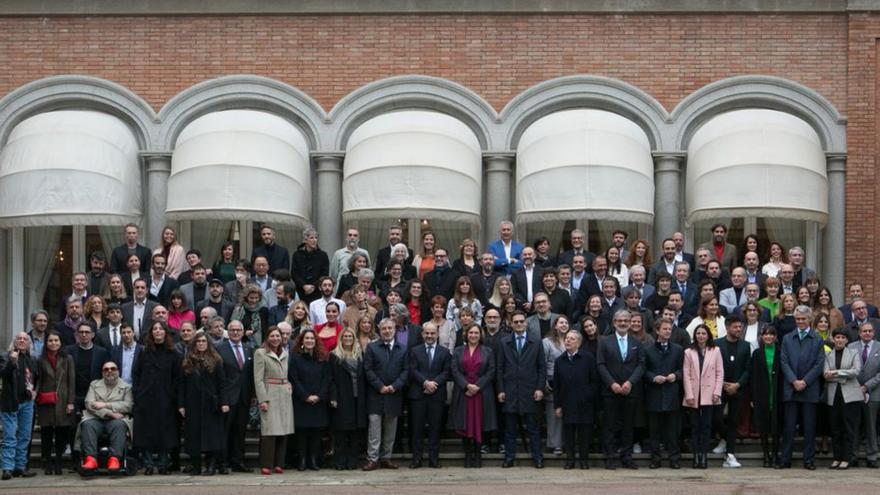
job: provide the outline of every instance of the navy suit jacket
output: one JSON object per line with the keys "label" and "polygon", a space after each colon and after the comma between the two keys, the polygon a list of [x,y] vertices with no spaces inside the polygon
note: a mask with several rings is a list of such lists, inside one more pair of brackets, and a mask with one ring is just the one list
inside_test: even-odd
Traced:
{"label": "navy suit jacket", "polygon": [[[450,377],[451,369],[451,354],[448,349],[435,343],[434,348],[434,357],[429,366],[426,344],[420,344],[410,349],[409,354],[409,379],[410,385],[407,389],[409,400],[416,400],[424,399],[434,402],[446,403],[446,384]],[[430,395],[424,394],[423,383],[428,380],[435,381],[438,385],[437,391]]]}
{"label": "navy suit jacket", "polygon": [[[820,381],[825,361],[824,343],[817,333],[813,330],[801,341],[796,328],[795,330],[786,334],[782,341],[780,365],[783,376],[783,391],[784,401],[815,403],[819,402],[821,392]],[[796,380],[804,380],[807,385],[805,389],[799,392],[795,391],[791,383]]]}

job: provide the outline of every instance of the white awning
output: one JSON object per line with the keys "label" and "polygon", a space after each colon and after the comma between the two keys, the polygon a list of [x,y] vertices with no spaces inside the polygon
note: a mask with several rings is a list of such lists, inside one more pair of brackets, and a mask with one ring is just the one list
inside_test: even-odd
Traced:
{"label": "white awning", "polygon": [[94,111],[66,110],[46,112],[29,118],[16,125],[0,155],[0,228],[41,226],[94,225],[108,226],[139,222],[142,214],[141,177],[137,140],[129,127],[119,119],[111,115]]}
{"label": "white awning", "polygon": [[653,163],[650,144],[645,132],[635,123],[624,117],[607,111],[588,109],[560,111],[538,119],[524,131],[517,147],[516,190],[517,222],[537,222],[559,220],[591,219],[651,223],[653,219],[654,196]]}
{"label": "white awning", "polygon": [[464,123],[448,115],[427,111],[397,111],[376,117],[359,126],[350,136],[344,163],[343,200],[343,215],[346,220],[409,217],[429,217],[433,219],[479,223],[481,202],[482,164],[481,148],[475,135]]}
{"label": "white awning", "polygon": [[687,215],[689,223],[733,216],[749,216],[794,219],[826,223],[828,214],[828,188],[825,156],[817,133],[804,121],[792,115],[774,110],[750,109],[727,112],[712,118],[694,134],[689,146],[687,168]]}
{"label": "white awning", "polygon": [[308,223],[311,199],[309,147],[303,134],[294,125],[280,117],[266,112],[251,110],[227,110],[207,114],[189,123],[177,138],[168,185],[167,216],[175,220],[255,220],[301,226]]}

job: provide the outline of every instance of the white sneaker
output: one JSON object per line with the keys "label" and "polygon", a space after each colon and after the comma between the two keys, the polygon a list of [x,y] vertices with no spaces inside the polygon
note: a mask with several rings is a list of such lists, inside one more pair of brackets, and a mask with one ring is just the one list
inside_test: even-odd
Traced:
{"label": "white sneaker", "polygon": [[722,439],[712,451],[712,453],[717,454],[725,454],[726,452],[726,440]]}
{"label": "white sneaker", "polygon": [[733,453],[728,453],[721,467],[726,468],[740,468],[741,464],[737,460]]}
{"label": "white sneaker", "polygon": [[634,443],[633,445],[633,449],[632,449],[634,454],[640,454],[642,453],[642,449],[640,443]]}

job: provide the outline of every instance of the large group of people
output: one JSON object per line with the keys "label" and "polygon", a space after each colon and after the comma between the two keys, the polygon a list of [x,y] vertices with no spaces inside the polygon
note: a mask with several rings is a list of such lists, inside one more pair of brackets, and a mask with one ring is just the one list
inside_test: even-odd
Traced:
{"label": "large group of people", "polygon": [[600,441],[606,469],[638,469],[633,453],[650,452],[650,468],[679,468],[682,450],[692,451],[694,469],[707,468],[709,454],[721,455],[723,467],[740,468],[735,449],[741,437],[760,438],[764,466],[784,469],[792,466],[795,437],[803,437],[803,467],[814,470],[816,451],[832,446],[834,470],[857,465],[864,442],[867,467],[878,468],[877,415],[880,403],[880,318],[857,282],[849,286],[849,302],[839,307],[806,262],[803,249],[771,242],[763,254],[757,236],[749,235],[740,249],[728,242],[726,225],[713,225],[711,240],[687,254],[681,232],[662,240],[659,259],[652,259],[649,243],[615,230],[605,253],[588,252],[583,231],[570,231],[570,249],[554,251],[545,237],[527,246],[515,240],[513,223],[501,222],[499,236],[481,254],[471,238],[460,241],[456,260],[435,233],[424,232],[417,250],[403,245],[400,225],[388,228],[388,243],[373,256],[359,245],[358,229],[347,229],[344,247],[328,255],[319,248],[317,232],[308,228],[294,253],[276,243],[273,227],[264,225],[250,259],[237,259],[233,243],[223,243],[217,263],[205,267],[200,250],[183,248],[169,226],[155,251],[140,245],[138,226],[125,226],[125,243],[106,254],[91,253],[89,273],[76,273],[57,313],[41,310],[32,313],[30,330],[17,333],[1,360],[2,479],[33,476],[27,465],[34,422],[38,425],[44,474],[61,474],[66,448],[71,448],[73,467],[85,476],[103,468],[114,474],[140,465],[145,476],[180,471],[183,451],[191,474],[250,472],[244,457],[246,430],[260,429],[259,470],[264,476],[290,469],[398,469],[391,454],[402,444],[412,453],[409,468],[440,467],[440,441],[445,433],[460,437],[465,467],[480,468],[487,451],[502,453],[504,469],[514,466],[520,438],[535,468],[544,468],[544,454],[562,455],[565,469],[589,468],[589,455]]}

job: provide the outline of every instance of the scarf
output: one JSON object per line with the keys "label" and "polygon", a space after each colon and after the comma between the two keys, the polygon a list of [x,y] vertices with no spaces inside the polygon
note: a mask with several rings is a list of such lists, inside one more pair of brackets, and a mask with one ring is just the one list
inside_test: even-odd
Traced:
{"label": "scarf", "polygon": [[260,315],[260,311],[264,306],[263,302],[261,299],[257,304],[251,305],[244,303],[234,308],[230,321],[234,320],[243,321],[246,314],[251,314],[251,323],[250,327],[255,335],[262,337],[262,323]]}
{"label": "scarf", "polygon": [[352,388],[355,399],[358,397],[358,388],[357,383],[359,370],[359,366],[360,360],[355,358],[347,357],[339,360],[339,361],[343,369],[348,372],[352,383]]}
{"label": "scarf", "polygon": [[47,360],[51,366],[53,370],[57,369],[57,366],[58,352],[47,351],[46,356]]}
{"label": "scarf", "polygon": [[77,329],[78,325],[84,321],[84,318],[81,316],[75,320],[71,319],[69,315],[67,315],[64,320],[64,324],[69,328],[73,328],[75,332]]}

